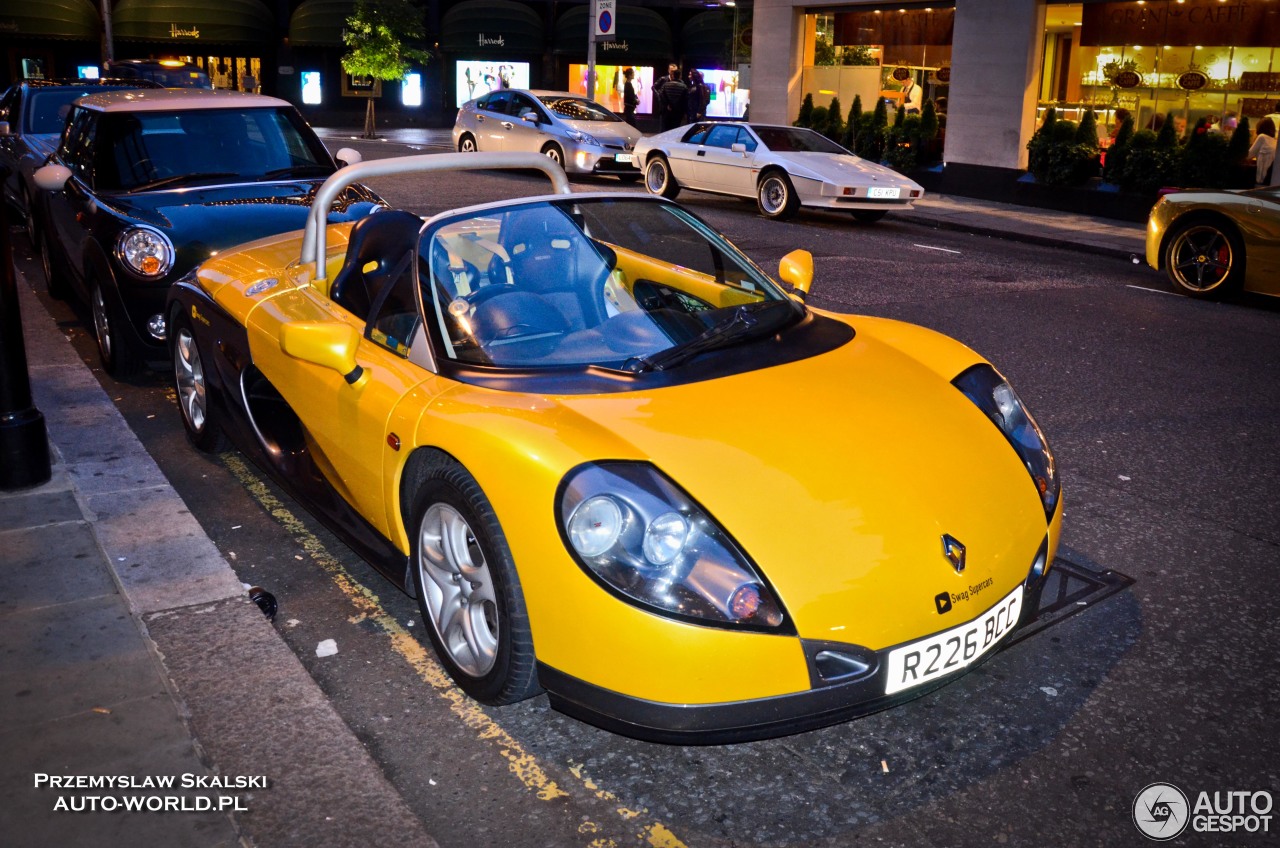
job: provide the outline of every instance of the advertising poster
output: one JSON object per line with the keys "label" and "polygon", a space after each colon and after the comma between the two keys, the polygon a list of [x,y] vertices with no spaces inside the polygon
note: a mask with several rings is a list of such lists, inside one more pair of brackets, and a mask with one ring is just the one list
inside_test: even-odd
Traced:
{"label": "advertising poster", "polygon": [[482,96],[492,91],[503,89],[528,89],[530,85],[530,63],[487,60],[461,60],[456,63],[456,106],[460,106],[468,101]]}
{"label": "advertising poster", "polygon": [[698,69],[703,75],[705,83],[710,90],[710,99],[707,109],[707,117],[741,118],[750,100],[750,93],[748,89],[739,89],[738,84],[739,76],[737,71],[713,69]]}

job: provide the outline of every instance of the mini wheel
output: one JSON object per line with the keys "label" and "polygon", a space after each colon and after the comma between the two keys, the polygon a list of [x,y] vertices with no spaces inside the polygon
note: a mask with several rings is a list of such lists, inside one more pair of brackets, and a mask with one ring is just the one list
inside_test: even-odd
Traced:
{"label": "mini wheel", "polygon": [[125,332],[126,320],[113,302],[109,302],[100,281],[90,280],[90,307],[101,361],[107,373],[117,379],[124,379],[138,372],[141,364],[138,355],[130,346]]}

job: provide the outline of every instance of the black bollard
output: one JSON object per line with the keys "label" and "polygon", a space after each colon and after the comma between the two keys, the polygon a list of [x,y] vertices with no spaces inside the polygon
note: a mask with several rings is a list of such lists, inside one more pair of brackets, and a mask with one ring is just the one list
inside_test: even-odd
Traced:
{"label": "black bollard", "polygon": [[[32,401],[10,234],[10,211],[7,204],[0,200],[0,296],[0,490],[10,490],[34,486],[48,481],[51,476],[51,466],[44,418]],[[0,185],[8,175],[0,169]]]}

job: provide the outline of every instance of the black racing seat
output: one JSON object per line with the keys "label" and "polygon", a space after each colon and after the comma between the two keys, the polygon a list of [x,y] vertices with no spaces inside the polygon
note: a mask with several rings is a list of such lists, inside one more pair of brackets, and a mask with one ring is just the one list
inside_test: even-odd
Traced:
{"label": "black racing seat", "polygon": [[412,261],[405,262],[406,255],[416,256],[418,236],[424,222],[419,217],[403,210],[383,210],[361,219],[352,228],[343,265],[331,282],[329,298],[362,320],[368,320],[370,308],[380,292],[402,274],[412,273]]}

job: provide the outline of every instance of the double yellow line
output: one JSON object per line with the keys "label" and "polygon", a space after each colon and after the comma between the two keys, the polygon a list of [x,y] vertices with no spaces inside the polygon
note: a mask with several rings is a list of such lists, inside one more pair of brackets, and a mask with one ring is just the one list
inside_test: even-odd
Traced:
{"label": "double yellow line", "polygon": [[[520,743],[485,713],[483,709],[455,686],[444,670],[418,639],[384,610],[377,595],[353,577],[322,543],[268,488],[237,452],[226,452],[218,456],[221,462],[268,514],[272,516],[330,578],[356,609],[352,622],[369,621],[388,637],[391,648],[406,661],[418,676],[440,696],[463,724],[507,760],[510,772],[540,799],[546,801],[572,797]],[[632,809],[621,805],[616,795],[598,786],[585,772],[581,764],[571,764],[568,770],[580,787],[597,799],[611,805],[621,821],[632,827],[649,812],[644,809]],[[671,830],[659,822],[640,823],[635,835],[639,843],[658,848],[688,848]],[[600,835],[604,830],[597,822],[581,821],[577,831],[586,838],[588,848],[619,848],[615,839]]]}

